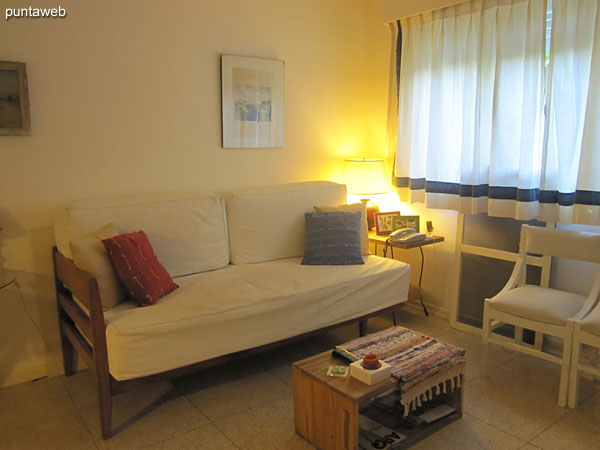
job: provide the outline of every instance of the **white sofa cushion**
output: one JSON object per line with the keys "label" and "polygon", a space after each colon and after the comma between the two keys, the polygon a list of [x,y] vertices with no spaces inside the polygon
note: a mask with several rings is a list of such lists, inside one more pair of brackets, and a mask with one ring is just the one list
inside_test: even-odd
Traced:
{"label": "white sofa cushion", "polygon": [[143,231],[147,234],[158,259],[172,277],[221,268],[229,264],[229,253],[227,237],[224,199],[214,194],[189,192],[181,193],[148,194],[77,201],[58,212],[55,224],[55,235],[58,248],[63,255],[72,258],[70,243],[78,239],[94,235],[109,223],[114,223],[121,232]]}
{"label": "white sofa cushion", "polygon": [[304,212],[313,212],[314,205],[337,205],[346,203],[346,185],[323,181],[296,183],[233,191],[226,196],[230,254],[230,259],[233,264],[243,264],[264,262],[278,259],[302,256],[304,252],[304,239],[305,235]]}
{"label": "white sofa cushion", "polygon": [[255,264],[231,265],[224,269],[176,278],[180,288],[164,297],[155,306],[137,309],[131,302],[125,302],[105,314],[110,373],[117,379],[123,380],[157,373],[231,353],[263,345],[342,322],[406,301],[411,267],[402,262],[372,255],[365,257],[365,265],[341,266],[302,266],[298,257]]}
{"label": "white sofa cushion", "polygon": [[114,307],[126,299],[126,294],[121,286],[107,252],[101,240],[116,236],[120,233],[117,227],[113,224],[109,224],[96,235],[72,241],[70,246],[74,262],[77,267],[91,274],[96,278],[103,308],[105,311]]}

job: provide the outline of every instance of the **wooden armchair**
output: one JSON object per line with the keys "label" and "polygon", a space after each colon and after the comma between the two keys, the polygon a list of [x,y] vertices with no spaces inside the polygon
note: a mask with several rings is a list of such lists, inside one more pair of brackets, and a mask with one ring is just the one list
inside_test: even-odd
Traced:
{"label": "wooden armchair", "polygon": [[[567,403],[572,342],[574,322],[570,320],[584,317],[597,303],[600,272],[592,290],[587,297],[579,294],[550,288],[546,282],[541,286],[524,285],[528,258],[540,258],[536,255],[540,255],[578,260],[596,263],[600,262],[600,235],[560,229],[552,229],[523,225],[521,231],[520,254],[509,280],[502,290],[493,298],[484,300],[483,340],[486,345],[490,342],[561,365],[561,371],[558,400],[558,405],[565,407]],[[544,334],[563,339],[563,351],[560,357],[543,351],[542,346]],[[514,338],[510,339],[493,332],[496,328],[508,324],[515,326]],[[523,341],[523,329],[535,330],[535,344],[529,344]]]}
{"label": "wooden armchair", "polygon": [[[585,311],[569,321],[573,327],[572,359],[569,383],[568,406],[573,409],[577,406],[579,394],[578,390],[579,384],[579,377],[581,372],[589,374],[593,376],[600,377],[600,369],[597,365],[600,348],[600,271],[599,271],[592,293],[597,302],[594,308],[589,314],[585,315]],[[594,352],[590,362],[585,362],[580,359],[582,345],[586,345],[592,347]]]}

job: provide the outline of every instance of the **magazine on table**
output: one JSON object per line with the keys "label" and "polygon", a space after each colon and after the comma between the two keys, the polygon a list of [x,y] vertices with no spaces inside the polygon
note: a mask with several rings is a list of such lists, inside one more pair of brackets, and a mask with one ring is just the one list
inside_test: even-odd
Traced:
{"label": "magazine on table", "polygon": [[374,449],[383,450],[392,450],[399,447],[402,441],[406,439],[406,436],[371,419],[363,415],[359,415],[359,448],[366,450]]}

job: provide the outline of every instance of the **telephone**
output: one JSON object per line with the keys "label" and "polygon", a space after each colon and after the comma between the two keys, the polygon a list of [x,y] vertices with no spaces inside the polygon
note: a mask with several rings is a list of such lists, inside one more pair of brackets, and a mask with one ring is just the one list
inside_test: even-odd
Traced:
{"label": "telephone", "polygon": [[418,242],[425,239],[426,235],[422,233],[418,233],[415,229],[409,228],[403,228],[395,231],[390,234],[389,240],[393,242],[404,243]]}

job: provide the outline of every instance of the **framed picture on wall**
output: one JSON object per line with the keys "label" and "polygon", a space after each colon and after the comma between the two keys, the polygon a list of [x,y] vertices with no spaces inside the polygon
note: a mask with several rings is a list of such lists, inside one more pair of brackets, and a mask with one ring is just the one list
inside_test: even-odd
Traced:
{"label": "framed picture on wall", "polygon": [[222,120],[222,148],[279,148],[284,147],[284,62],[279,60],[244,57],[229,55],[221,55]]}
{"label": "framed picture on wall", "polygon": [[396,211],[392,212],[374,213],[375,218],[375,222],[376,230],[377,235],[387,235],[394,231],[393,224],[393,220],[396,216],[400,216],[400,211]]}
{"label": "framed picture on wall", "polygon": [[29,100],[26,67],[26,63],[0,61],[0,135],[26,135],[30,134],[30,117]]}
{"label": "framed picture on wall", "polygon": [[401,215],[393,217],[393,230],[404,228],[411,228],[420,233],[420,219],[418,215],[412,216],[402,216]]}

